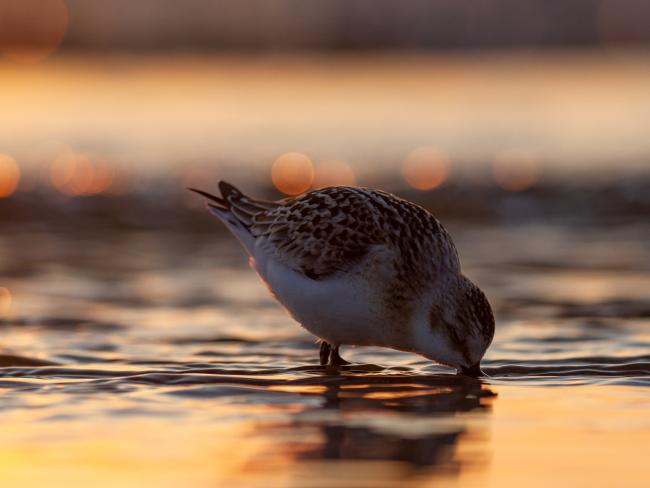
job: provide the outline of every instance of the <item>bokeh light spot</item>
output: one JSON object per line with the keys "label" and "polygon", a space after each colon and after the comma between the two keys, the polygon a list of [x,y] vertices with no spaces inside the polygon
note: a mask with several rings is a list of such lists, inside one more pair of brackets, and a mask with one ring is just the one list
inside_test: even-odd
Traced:
{"label": "bokeh light spot", "polygon": [[51,171],[51,180],[54,187],[62,193],[71,196],[88,196],[107,192],[111,189],[115,179],[114,171],[112,167],[104,161],[86,154],[66,151],[57,157],[52,164]]}
{"label": "bokeh light spot", "polygon": [[310,188],[314,179],[314,170],[312,162],[306,155],[296,152],[289,152],[282,155],[275,160],[272,166],[272,181],[276,188],[283,193],[289,195],[297,195],[306,191]]}
{"label": "bokeh light spot", "polygon": [[18,165],[12,157],[4,154],[0,154],[0,198],[5,198],[13,194],[17,189],[20,178],[20,170]]}
{"label": "bokeh light spot", "polygon": [[11,306],[12,301],[12,297],[11,293],[9,289],[5,287],[0,287],[0,319],[7,317],[9,313]]}
{"label": "bokeh light spot", "polygon": [[403,176],[409,185],[416,189],[425,191],[430,190],[439,186],[446,180],[449,172],[449,158],[443,151],[430,147],[422,147],[414,150],[407,156],[402,165]]}
{"label": "bokeh light spot", "polygon": [[498,154],[494,159],[492,166],[492,171],[495,182],[502,188],[508,191],[516,192],[525,190],[533,186],[538,182],[540,174],[540,168],[538,163],[528,151],[517,149],[511,149]]}
{"label": "bokeh light spot", "polygon": [[68,26],[68,10],[64,0],[1,0],[0,5],[0,52],[10,59],[20,63],[34,63],[44,60],[57,49],[63,40]]}
{"label": "bokeh light spot", "polygon": [[313,184],[312,183],[313,188],[322,188],[332,186],[354,186],[356,182],[355,174],[350,165],[343,161],[339,160],[332,160],[328,161],[322,161],[315,168]]}

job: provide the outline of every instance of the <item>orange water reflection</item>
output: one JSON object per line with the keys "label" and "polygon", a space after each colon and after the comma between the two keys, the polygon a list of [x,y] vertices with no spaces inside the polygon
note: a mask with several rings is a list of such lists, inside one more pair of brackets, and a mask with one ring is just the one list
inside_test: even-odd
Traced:
{"label": "orange water reflection", "polygon": [[[120,412],[100,421],[83,418],[92,412],[92,407],[53,407],[48,401],[65,401],[64,395],[40,401],[40,406],[65,423],[65,436],[61,436],[60,423],[53,421],[37,426],[32,421],[41,415],[34,409],[4,415],[11,426],[0,435],[0,467],[5,482],[22,486],[38,486],[54,476],[59,486],[130,486],[327,486],[336,478],[347,486],[416,486],[424,480],[445,475],[455,476],[465,468],[485,466],[486,457],[467,459],[456,454],[457,446],[466,440],[481,446],[485,440],[484,427],[475,424],[468,433],[469,421],[488,411],[489,390],[475,382],[459,383],[453,377],[423,378],[425,384],[439,382],[447,387],[434,389],[423,396],[418,378],[411,378],[410,384],[396,384],[387,376],[379,382],[369,377],[349,394],[342,395],[345,386],[334,384],[317,390],[309,386],[271,397],[269,402],[246,402],[233,391],[235,403],[224,402],[206,391],[206,395],[183,388],[168,391],[183,397],[184,413],[165,412],[165,405],[149,395],[150,407],[158,410],[158,415],[145,416],[119,396],[108,396],[103,402],[102,411]],[[250,393],[265,394],[262,389],[250,389]],[[174,420],[180,413],[185,421]]]}
{"label": "orange water reflection", "polygon": [[645,476],[645,456],[650,427],[646,414],[650,404],[645,393],[620,387],[584,387],[544,388],[505,384],[488,388],[498,391],[499,398],[490,402],[490,414],[472,409],[471,402],[459,410],[452,407],[459,400],[437,392],[418,399],[373,399],[362,394],[346,399],[338,395],[336,386],[325,389],[320,406],[293,409],[278,397],[279,404],[228,404],[215,399],[186,397],[184,421],[178,421],[177,415],[140,416],[118,397],[106,396],[103,409],[125,412],[98,420],[82,407],[57,408],[61,420],[36,423],[38,408],[3,416],[7,423],[0,437],[0,471],[7,486],[97,486],[158,487],[193,486],[300,487],[331,486],[336,483],[357,487],[482,486],[492,487],[547,486],[559,481],[566,485],[613,486],[641,486]]}
{"label": "orange water reflection", "polygon": [[498,387],[499,401],[494,404],[491,441],[492,456],[489,468],[485,472],[468,473],[459,477],[460,484],[501,487],[506,486],[521,486],[544,487],[559,482],[563,485],[604,487],[617,486],[642,486],[646,480],[644,459],[650,434],[650,424],[647,413],[650,403],[646,390],[607,386],[582,387],[551,389],[510,385]]}

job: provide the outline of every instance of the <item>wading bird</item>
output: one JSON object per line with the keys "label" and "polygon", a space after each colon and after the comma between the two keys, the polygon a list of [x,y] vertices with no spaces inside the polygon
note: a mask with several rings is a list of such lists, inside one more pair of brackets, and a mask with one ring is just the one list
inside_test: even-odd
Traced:
{"label": "wading bird", "polygon": [[250,263],[277,299],[306,330],[321,339],[320,363],[334,366],[346,363],[339,354],[340,345],[379,346],[417,353],[434,361],[456,368],[459,374],[480,376],[480,362],[494,335],[495,323],[490,304],[482,291],[461,273],[459,258],[451,237],[438,221],[424,208],[383,191],[351,187],[329,187],[279,201],[265,201],[249,197],[222,180],[219,184],[221,197],[196,189],[189,189],[209,199],[208,208],[240,241],[250,256]]}

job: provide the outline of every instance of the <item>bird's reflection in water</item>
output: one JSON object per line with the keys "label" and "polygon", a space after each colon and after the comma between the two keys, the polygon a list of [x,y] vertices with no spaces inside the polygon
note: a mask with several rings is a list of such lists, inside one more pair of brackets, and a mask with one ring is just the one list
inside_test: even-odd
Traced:
{"label": "bird's reflection in water", "polygon": [[[319,406],[306,409],[291,415],[290,423],[271,427],[292,433],[290,444],[285,446],[294,463],[309,465],[311,481],[321,472],[325,483],[332,475],[332,463],[340,465],[345,474],[338,474],[345,479],[353,478],[371,482],[380,476],[383,483],[392,477],[395,484],[439,472],[453,476],[466,467],[480,465],[486,458],[475,446],[482,447],[483,422],[470,422],[467,418],[475,419],[490,413],[492,399],[496,396],[486,383],[474,379],[447,375],[346,375],[330,376],[319,395],[322,401]],[[462,439],[472,439],[472,457],[459,456],[457,447]],[[311,442],[296,441],[298,432],[312,438]],[[318,469],[318,463],[330,466],[322,470]],[[308,436],[309,431],[316,431],[318,436]],[[392,466],[392,470],[385,471],[386,466]]]}

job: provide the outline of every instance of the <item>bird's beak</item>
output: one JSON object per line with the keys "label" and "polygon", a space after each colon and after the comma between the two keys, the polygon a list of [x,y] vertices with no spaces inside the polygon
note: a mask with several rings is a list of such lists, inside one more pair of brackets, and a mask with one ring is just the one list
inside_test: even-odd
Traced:
{"label": "bird's beak", "polygon": [[469,367],[462,367],[458,368],[458,374],[462,375],[476,378],[484,375],[480,368],[480,361]]}

